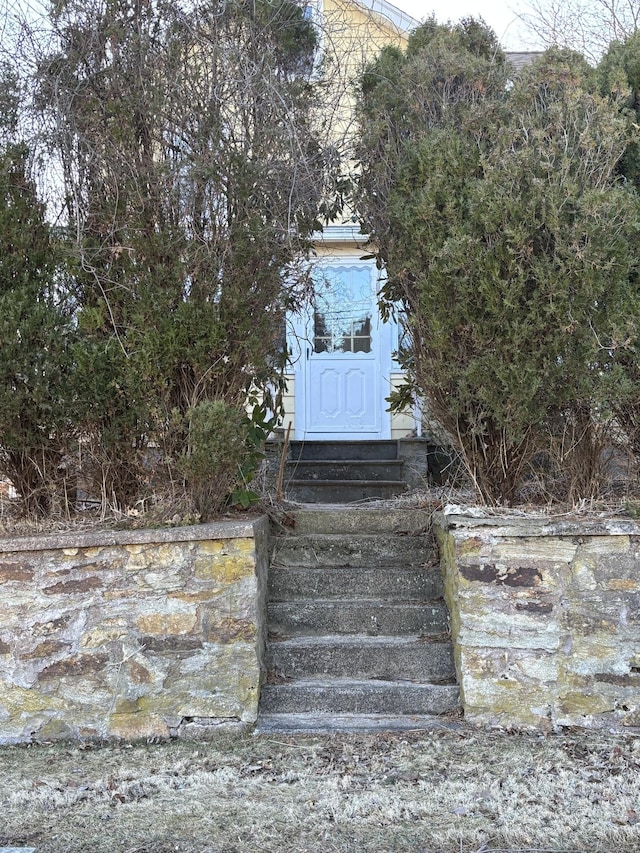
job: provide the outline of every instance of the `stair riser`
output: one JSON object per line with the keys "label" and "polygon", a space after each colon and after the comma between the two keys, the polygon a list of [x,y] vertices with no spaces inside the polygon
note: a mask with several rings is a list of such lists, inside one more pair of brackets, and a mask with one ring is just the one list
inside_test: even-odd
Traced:
{"label": "stair riser", "polygon": [[409,508],[400,510],[389,508],[379,509],[359,507],[356,512],[343,508],[330,508],[298,509],[293,515],[295,534],[331,534],[348,533],[352,535],[377,534],[383,533],[386,538],[398,533],[419,535],[426,532],[430,525],[430,513],[424,510]]}
{"label": "stair riser", "polygon": [[267,670],[280,677],[297,679],[315,676],[348,677],[362,679],[402,680],[438,684],[453,684],[456,678],[451,643],[423,643],[417,642],[410,647],[396,645],[370,647],[353,645],[333,645],[321,643],[317,646],[271,643],[267,655]]}
{"label": "stair riser", "polygon": [[350,567],[328,568],[275,567],[270,572],[268,590],[269,599],[273,602],[307,599],[352,599],[357,597],[407,601],[414,599],[424,601],[443,597],[444,586],[439,567],[427,569],[407,569],[400,567],[358,568]]}
{"label": "stair riser", "polygon": [[269,603],[268,608],[268,628],[271,635],[289,637],[304,635],[311,636],[361,634],[372,636],[418,636],[439,635],[448,631],[448,614],[444,603],[412,605],[361,601],[347,602],[299,602]]}
{"label": "stair riser", "polygon": [[300,461],[288,464],[284,480],[294,487],[297,480],[304,480],[332,481],[339,480],[362,481],[396,481],[403,484],[403,463],[399,461],[393,462],[385,462],[363,461],[349,463],[336,461]]}
{"label": "stair riser", "polygon": [[289,456],[292,461],[300,459],[309,460],[396,460],[398,456],[398,446],[396,441],[349,441],[343,442],[323,441],[310,441],[300,442],[294,441],[290,443]]}
{"label": "stair riser", "polygon": [[389,482],[373,483],[369,481],[332,482],[322,481],[312,482],[307,481],[300,483],[290,483],[286,490],[286,495],[289,500],[305,503],[349,503],[366,500],[389,500],[402,494],[406,489],[405,483]]}
{"label": "stair riser", "polygon": [[432,541],[429,537],[412,537],[388,536],[384,537],[351,535],[337,536],[309,535],[303,536],[282,537],[276,541],[272,557],[272,565],[318,568],[346,566],[367,568],[374,567],[408,566],[420,567],[432,564],[435,560],[435,553]]}
{"label": "stair riser", "polygon": [[261,712],[298,713],[354,713],[365,714],[388,713],[391,708],[395,714],[419,714],[434,715],[443,714],[457,709],[459,705],[459,692],[457,686],[374,684],[334,686],[296,684],[266,685],[262,688],[261,701]]}
{"label": "stair riser", "polygon": [[363,715],[359,714],[314,713],[288,714],[274,713],[266,714],[261,712],[256,729],[256,734],[342,734],[348,732],[357,734],[396,733],[435,731],[441,732],[445,729],[457,729],[457,721],[444,719],[436,715],[395,715],[391,713]]}

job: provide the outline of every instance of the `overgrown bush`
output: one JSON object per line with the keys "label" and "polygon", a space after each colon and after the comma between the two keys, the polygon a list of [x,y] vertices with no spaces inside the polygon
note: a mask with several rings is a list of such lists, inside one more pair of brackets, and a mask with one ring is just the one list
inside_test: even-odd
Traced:
{"label": "overgrown bush", "polygon": [[[613,99],[621,113],[631,120],[631,128],[624,154],[618,164],[618,171],[622,180],[640,190],[640,134],[637,129],[640,118],[640,33],[636,32],[623,42],[613,42],[602,58],[597,69],[597,73],[601,94]],[[625,346],[617,348],[612,354],[617,374],[617,381],[610,398],[610,407],[615,416],[615,425],[622,430],[625,440],[625,449],[630,451],[636,462],[636,467],[640,464],[640,308],[637,298],[629,307]],[[640,268],[634,269],[632,285],[635,293],[640,295]]]}
{"label": "overgrown bush", "polygon": [[[585,467],[600,439],[593,435],[619,374],[612,355],[626,345],[629,315],[637,300],[633,282],[638,234],[638,201],[633,189],[617,180],[617,167],[627,144],[629,124],[610,100],[597,94],[593,73],[578,55],[553,50],[507,85],[507,69],[493,34],[472,21],[450,28],[428,23],[414,34],[405,53],[387,49],[363,77],[360,106],[362,176],[359,207],[364,227],[389,275],[381,295],[389,311],[399,302],[406,316],[411,349],[401,354],[409,381],[392,402],[400,406],[412,396],[422,395],[457,447],[483,499],[492,504],[515,501],[534,458],[562,446],[550,467],[562,480],[556,496],[575,498],[580,489],[596,494],[600,476]],[[557,439],[557,427],[575,430],[570,453]],[[578,425],[588,423],[590,439]]]}
{"label": "overgrown bush", "polygon": [[69,512],[74,506],[76,465],[72,453],[74,430],[73,366],[72,351],[74,333],[70,311],[61,294],[64,285],[63,272],[57,245],[44,218],[44,207],[38,199],[35,186],[29,175],[29,155],[26,147],[8,142],[0,151],[0,475],[9,479],[18,493],[23,512],[40,517],[54,510]]}
{"label": "overgrown bush", "polygon": [[[32,107],[42,120],[50,158],[60,166],[79,337],[74,350],[84,471],[89,491],[104,504],[125,511],[152,490],[171,482],[177,458],[201,513],[208,514],[227,497],[226,489],[236,483],[247,427],[233,415],[245,406],[248,388],[254,387],[277,414],[284,362],[280,334],[285,310],[295,304],[305,282],[294,262],[309,249],[308,235],[317,227],[318,210],[329,210],[327,162],[336,156],[333,150],[325,157],[312,77],[317,39],[299,4],[286,0],[140,4],[129,0],[94,0],[82,5],[66,0],[52,6],[49,24],[50,44],[38,63]],[[214,421],[224,409],[230,415],[219,446]],[[205,447],[217,452],[210,464],[211,485],[205,485]],[[238,430],[237,443],[231,440],[231,428]],[[228,456],[216,451],[227,444]]]}
{"label": "overgrown bush", "polygon": [[203,521],[212,513],[221,509],[226,499],[242,479],[242,471],[249,454],[246,438],[246,413],[227,405],[222,401],[203,401],[188,412],[189,437],[187,447],[178,459],[177,468],[186,480],[195,511]]}

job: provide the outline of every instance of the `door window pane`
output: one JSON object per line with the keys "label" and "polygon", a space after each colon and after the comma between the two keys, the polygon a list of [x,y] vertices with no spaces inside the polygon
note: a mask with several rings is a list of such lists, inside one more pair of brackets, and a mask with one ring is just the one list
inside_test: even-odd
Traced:
{"label": "door window pane", "polygon": [[347,266],[336,266],[319,270],[314,279],[315,292],[314,301],[314,354],[348,353],[371,353],[371,324],[373,305],[371,276],[369,267]]}

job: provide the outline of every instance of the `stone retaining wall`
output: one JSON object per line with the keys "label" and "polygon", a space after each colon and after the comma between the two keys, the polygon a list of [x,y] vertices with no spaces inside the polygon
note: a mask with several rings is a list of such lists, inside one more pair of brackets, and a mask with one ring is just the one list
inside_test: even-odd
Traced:
{"label": "stone retaining wall", "polygon": [[263,519],[252,522],[230,522],[172,529],[105,532],[0,540],[0,743],[39,741],[57,738],[143,738],[198,734],[219,723],[250,723],[256,720],[265,627],[264,611],[268,555],[268,522]]}
{"label": "stone retaining wall", "polygon": [[549,730],[565,726],[618,727],[640,726],[640,527],[630,519],[566,519],[475,516],[453,507],[436,518],[455,652],[455,659],[466,720],[482,724]]}

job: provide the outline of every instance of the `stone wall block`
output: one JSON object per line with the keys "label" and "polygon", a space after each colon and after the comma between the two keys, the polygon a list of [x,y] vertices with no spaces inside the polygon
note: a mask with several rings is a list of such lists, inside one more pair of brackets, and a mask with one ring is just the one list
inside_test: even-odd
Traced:
{"label": "stone wall block", "polygon": [[551,519],[522,516],[485,516],[452,508],[435,521],[447,602],[450,609],[455,661],[466,718],[482,724],[547,730],[564,726],[621,727],[640,726],[640,528],[632,519]]}
{"label": "stone wall block", "polygon": [[199,719],[203,726],[224,722],[248,723],[256,719],[265,626],[264,603],[268,557],[268,524],[265,520],[150,531],[111,531],[3,541],[0,551],[0,587],[5,593],[0,619],[0,743],[79,737],[145,738],[174,736],[189,729],[183,719]]}
{"label": "stone wall block", "polygon": [[[504,561],[510,565],[516,565],[524,560],[527,564],[537,564],[541,566],[558,567],[566,565],[572,562],[580,544],[571,537],[548,536],[528,537],[503,535],[505,536],[494,537],[492,543],[492,555],[495,559]],[[488,536],[487,532],[483,532],[484,537]]]}

